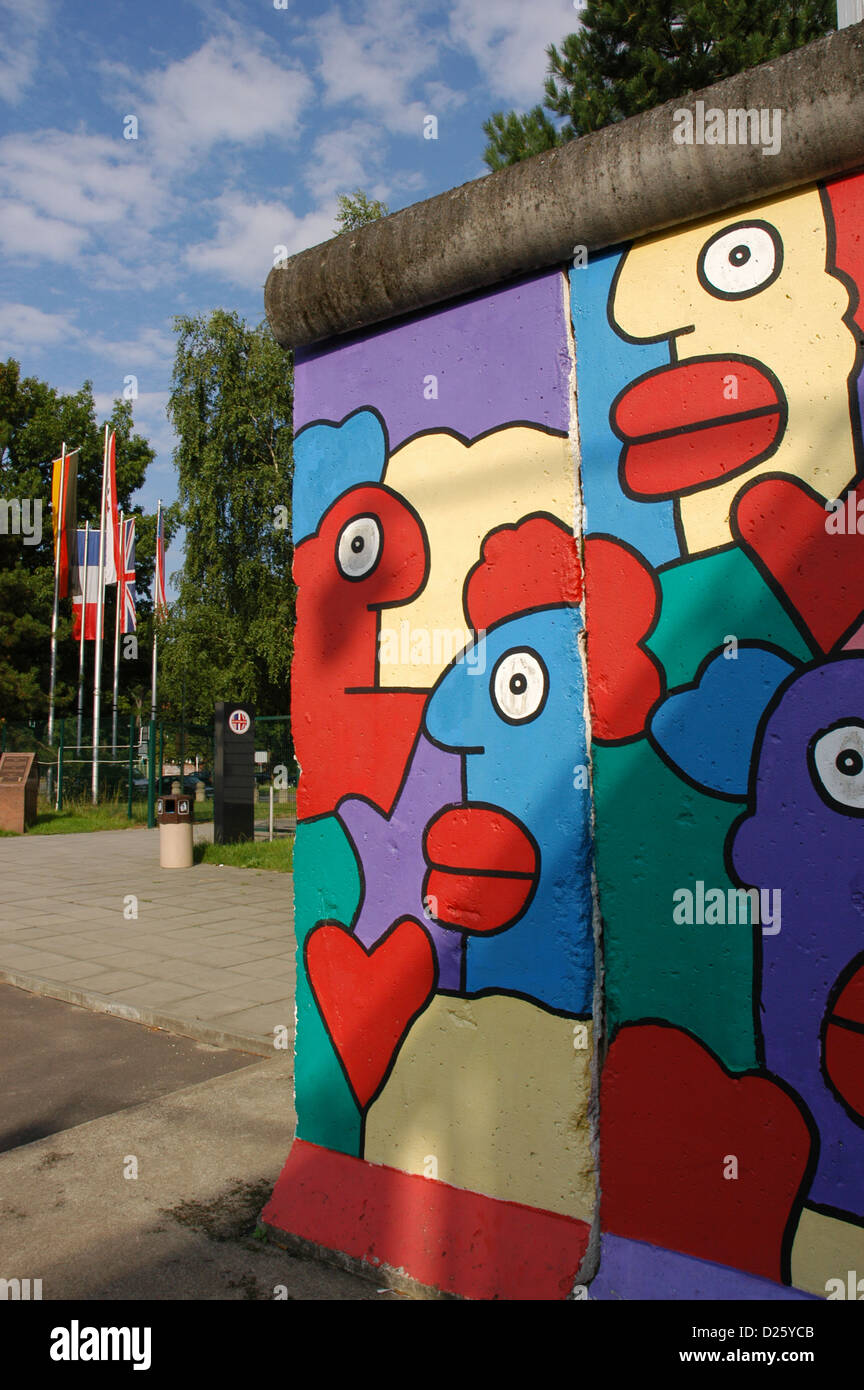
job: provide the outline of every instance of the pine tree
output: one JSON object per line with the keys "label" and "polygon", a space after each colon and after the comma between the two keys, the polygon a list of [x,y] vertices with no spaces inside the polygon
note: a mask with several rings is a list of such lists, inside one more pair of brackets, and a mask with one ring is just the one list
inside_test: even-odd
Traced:
{"label": "pine tree", "polygon": [[493,171],[518,162],[530,156],[555,147],[559,142],[557,128],[538,104],[523,116],[513,111],[508,113],[496,112],[484,124],[483,129],[489,140],[486,155],[486,162]]}
{"label": "pine tree", "polygon": [[565,123],[557,129],[550,121],[542,128],[538,122],[539,106],[526,115],[497,113],[483,126],[489,140],[483,159],[493,170],[689,93],[778,56],[827,33],[835,27],[835,0],[638,0],[586,0],[580,30],[549,46],[544,107]]}

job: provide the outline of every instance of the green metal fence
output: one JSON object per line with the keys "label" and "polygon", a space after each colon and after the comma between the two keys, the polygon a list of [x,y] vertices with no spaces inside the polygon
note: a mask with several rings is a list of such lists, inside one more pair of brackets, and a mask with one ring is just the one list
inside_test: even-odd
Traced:
{"label": "green metal fence", "polygon": [[[155,801],[160,792],[169,792],[179,780],[181,789],[196,797],[196,821],[213,819],[213,725],[176,721],[139,721],[135,716],[119,718],[115,743],[110,715],[99,724],[95,805],[123,808],[127,819],[155,825]],[[46,720],[12,721],[0,720],[0,751],[35,751],[38,763],[41,810],[58,810],[94,805],[92,724],[81,728],[81,741],[76,717],[55,719],[53,741],[49,741]],[[261,716],[256,721],[256,825],[258,833],[272,836],[292,832],[296,823],[296,769],[288,716]]]}

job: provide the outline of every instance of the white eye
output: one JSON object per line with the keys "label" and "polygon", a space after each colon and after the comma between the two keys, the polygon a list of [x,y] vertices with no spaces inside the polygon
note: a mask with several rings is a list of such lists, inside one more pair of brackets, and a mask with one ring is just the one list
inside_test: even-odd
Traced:
{"label": "white eye", "polygon": [[781,271],[783,259],[782,243],[776,230],[765,223],[741,223],[712,237],[700,252],[697,271],[701,286],[716,297],[733,299],[746,297],[759,291],[775,280]]}
{"label": "white eye", "polygon": [[359,516],[347,523],[339,535],[336,551],[336,559],[339,570],[346,579],[354,580],[364,578],[373,570],[379,559],[381,547],[381,529],[378,520],[371,516]]}
{"label": "white eye", "polygon": [[843,808],[864,816],[864,723],[852,722],[835,727],[820,735],[812,745],[811,753],[812,767],[815,774],[817,789],[823,797]]}
{"label": "white eye", "polygon": [[531,720],[541,712],[547,696],[549,681],[547,669],[538,654],[528,649],[519,649],[507,653],[500,658],[493,671],[490,686],[492,698],[499,714],[506,721],[516,723]]}

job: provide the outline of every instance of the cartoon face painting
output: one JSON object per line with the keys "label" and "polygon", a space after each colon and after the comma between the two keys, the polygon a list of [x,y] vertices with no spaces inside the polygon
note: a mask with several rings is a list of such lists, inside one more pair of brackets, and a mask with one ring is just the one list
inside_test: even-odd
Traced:
{"label": "cartoon face painting", "polygon": [[837,498],[856,473],[848,382],[856,364],[856,342],[850,327],[850,293],[847,281],[835,272],[831,208],[825,193],[812,187],[723,218],[700,223],[638,243],[624,256],[610,294],[610,317],[621,336],[639,342],[668,340],[670,363],[629,384],[612,405],[612,425],[622,442],[620,484],[628,496],[641,500],[674,499],[682,545],[692,555],[730,543],[729,507],[743,483],[769,470],[802,479],[824,498]]}
{"label": "cartoon face painting", "polygon": [[811,1201],[842,1212],[864,1216],[864,655],[850,654],[791,676],[775,695],[755,753],[755,776],[751,809],[734,830],[729,850],[739,882],[781,893],[782,925],[776,934],[760,934],[761,974],[759,1022],[767,1070],[787,1082],[808,1107],[819,1137],[817,1168],[808,1194]]}
{"label": "cartoon face painting", "polygon": [[469,995],[491,990],[518,994],[575,1016],[590,1014],[593,982],[593,942],[589,896],[583,891],[590,878],[590,842],[585,800],[573,787],[573,766],[585,764],[584,686],[578,649],[579,615],[572,607],[544,609],[508,620],[488,631],[477,647],[476,666],[459,660],[433,693],[424,722],[432,740],[465,756],[465,803],[442,813],[426,830],[427,893],[437,904],[438,918],[467,932],[465,990]]}
{"label": "cartoon face painting", "polygon": [[[597,253],[582,267],[545,273],[301,355],[295,505],[296,648],[291,716],[301,770],[296,857],[298,965],[296,1211],[311,1201],[326,1222],[351,1196],[350,1238],[382,1213],[421,1212],[405,1224],[482,1263],[477,1242],[460,1245],[448,1223],[457,1197],[484,1236],[524,1221],[505,1251],[541,1249],[551,1219],[578,1270],[593,1230],[601,1233],[599,1289],[609,1249],[627,1250],[619,1269],[668,1270],[677,1287],[744,1297],[823,1294],[833,1259],[864,1268],[864,1030],[864,531],[831,532],[825,501],[842,498],[844,517],[864,503],[864,174],[832,179]],[[764,921],[736,911],[764,895],[772,910]],[[675,915],[681,899],[713,908]],[[341,1227],[330,1244],[350,1249]]]}
{"label": "cartoon face painting", "polygon": [[[423,697],[410,692],[392,692],[383,700],[378,694],[377,640],[380,611],[415,594],[424,584],[428,561],[423,525],[405,501],[380,484],[353,486],[327,509],[315,534],[302,541],[295,550],[294,574],[298,587],[295,677],[305,684],[307,700],[312,697],[317,718],[295,708],[293,727],[298,760],[305,773],[297,802],[302,816],[332,811],[341,794],[363,794],[388,810],[401,780],[404,761],[416,735]],[[335,737],[345,746],[344,762],[337,768],[326,755],[326,746]],[[387,730],[386,746],[379,746],[375,732]]]}

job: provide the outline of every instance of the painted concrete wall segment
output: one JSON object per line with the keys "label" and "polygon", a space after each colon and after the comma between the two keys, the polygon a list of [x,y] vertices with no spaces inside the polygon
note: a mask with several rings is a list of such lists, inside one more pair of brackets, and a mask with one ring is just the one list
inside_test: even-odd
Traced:
{"label": "painted concrete wall segment", "polygon": [[[301,776],[296,853],[298,968],[296,1071],[297,1140],[264,1217],[274,1229],[454,1295],[478,1297],[570,1297],[594,1227],[602,1237],[589,1297],[827,1297],[864,1256],[864,174],[799,185],[596,253],[298,355],[295,534],[298,605],[292,712]],[[594,955],[602,937],[602,990]]]}

